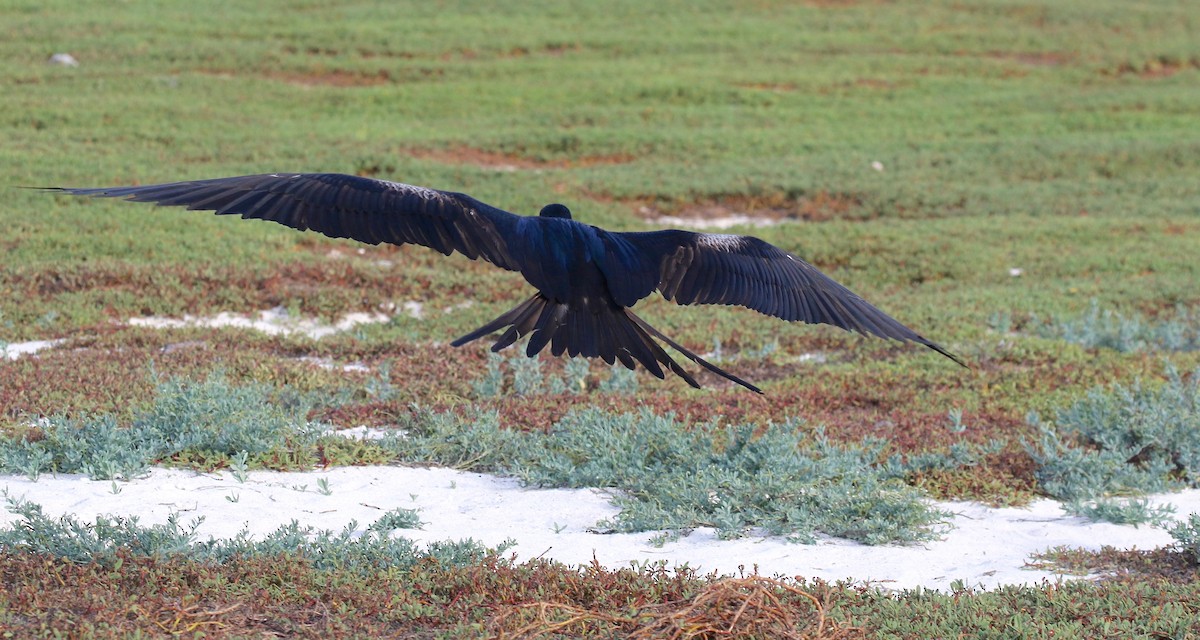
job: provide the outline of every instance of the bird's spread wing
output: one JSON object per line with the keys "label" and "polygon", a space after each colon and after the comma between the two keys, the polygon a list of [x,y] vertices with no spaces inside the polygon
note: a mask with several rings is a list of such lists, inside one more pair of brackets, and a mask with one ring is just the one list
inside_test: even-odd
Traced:
{"label": "bird's spread wing", "polygon": [[206,210],[272,221],[300,230],[313,230],[334,238],[349,238],[366,243],[419,244],[448,255],[456,250],[472,259],[482,258],[508,270],[519,270],[519,264],[510,253],[507,239],[512,238],[520,217],[464,195],[393,182],[340,174],[264,174],[152,185],[100,188],[56,188],[51,190],[77,195],[121,198],[167,206],[184,206],[191,210]]}
{"label": "bird's spread wing", "polygon": [[679,230],[616,234],[637,249],[637,253],[657,268],[656,288],[668,299],[680,304],[716,304],[739,305],[785,320],[827,324],[863,334],[923,344],[963,365],[959,358],[919,335],[805,261],[757,238],[734,235],[698,233]]}

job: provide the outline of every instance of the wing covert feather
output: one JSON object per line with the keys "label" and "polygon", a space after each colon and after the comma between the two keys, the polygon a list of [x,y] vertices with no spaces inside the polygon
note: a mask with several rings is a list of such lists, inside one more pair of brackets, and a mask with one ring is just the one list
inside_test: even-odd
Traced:
{"label": "wing covert feather", "polygon": [[211,210],[218,214],[268,220],[299,230],[312,230],[334,238],[348,238],[371,244],[420,244],[447,255],[457,251],[472,259],[481,258],[508,270],[520,271],[520,266],[508,247],[520,217],[465,195],[377,179],[340,174],[278,174],[242,176],[141,186],[98,188],[56,188],[51,190],[77,195],[121,198],[167,206],[184,206],[190,210]]}
{"label": "wing covert feather", "polygon": [[762,240],[747,236],[701,233],[678,230],[618,234],[658,263],[658,289],[664,297],[681,305],[700,304],[738,305],[786,320],[817,324],[827,324],[862,334],[923,344],[963,365],[961,359],[924,338],[805,261]]}

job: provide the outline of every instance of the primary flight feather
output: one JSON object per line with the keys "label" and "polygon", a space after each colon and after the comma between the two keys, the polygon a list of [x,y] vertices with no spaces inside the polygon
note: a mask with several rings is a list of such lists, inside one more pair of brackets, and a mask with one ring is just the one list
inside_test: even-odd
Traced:
{"label": "primary flight feather", "polygon": [[628,308],[657,290],[678,304],[722,304],[743,306],[784,320],[828,324],[863,334],[923,344],[964,366],[962,360],[897,321],[801,259],[754,237],[673,230],[645,232],[613,232],[572,220],[568,208],[558,203],[545,206],[538,216],[520,216],[489,205],[464,194],[351,175],[277,173],[139,186],[48,189],[74,195],[118,198],[274,221],[289,227],[372,244],[419,244],[448,255],[455,252],[520,273],[538,292],[503,315],[451,343],[456,347],[494,332],[504,331],[491,349],[497,351],[528,335],[527,355],[533,357],[549,345],[553,355],[596,357],[634,369],[638,364],[661,379],[665,368],[698,389],[700,385],[653,340],[658,338],[701,367],[760,394],[760,388],[713,365],[648,325]]}

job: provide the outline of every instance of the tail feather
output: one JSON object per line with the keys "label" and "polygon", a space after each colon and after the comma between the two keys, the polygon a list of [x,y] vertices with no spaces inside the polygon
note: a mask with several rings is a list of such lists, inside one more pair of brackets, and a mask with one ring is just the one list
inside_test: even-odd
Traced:
{"label": "tail feather", "polygon": [[[527,317],[531,309],[540,307],[545,302],[544,298],[539,302],[540,296],[535,296],[526,301],[479,328],[453,341],[451,345],[457,347],[494,332],[500,329],[521,322],[522,317]],[[517,334],[502,346],[492,348],[496,351],[512,343],[523,334]],[[508,333],[513,333],[511,329],[500,341],[508,337]]]}
{"label": "tail feather", "polygon": [[573,302],[553,302],[539,293],[490,322],[452,342],[452,346],[460,346],[501,329],[507,329],[490,349],[497,352],[530,334],[526,354],[532,358],[550,344],[552,354],[558,356],[566,353],[570,356],[598,357],[611,365],[618,361],[628,369],[636,369],[638,365],[660,379],[665,378],[664,369],[680,377],[692,387],[700,388],[699,383],[654,340],[655,336],[705,369],[760,394],[759,388],[711,364],[667,337],[625,308],[606,300],[586,299]]}
{"label": "tail feather", "polygon": [[527,346],[527,356],[532,357],[539,353],[558,333],[563,324],[563,320],[569,310],[568,304],[545,304],[541,310]]}
{"label": "tail feather", "polygon": [[758,387],[713,365],[669,338],[626,309],[626,315],[640,328],[650,334],[662,340],[670,346],[684,355],[697,364],[714,373],[759,394],[763,393]]}
{"label": "tail feather", "polygon": [[632,354],[626,348],[618,348],[614,353],[615,359],[628,369],[632,370],[636,369],[636,362],[633,358]]}
{"label": "tail feather", "polygon": [[[596,340],[599,345],[611,344],[615,343],[615,337],[608,323],[600,322],[596,322]],[[606,351],[601,348],[599,355],[609,366],[614,365],[616,361],[616,350]]]}
{"label": "tail feather", "polygon": [[668,364],[668,368],[674,363],[665,352],[634,324],[626,322],[618,325],[621,335],[621,344],[616,345],[617,349],[626,348],[632,357],[638,361],[648,372],[660,379],[664,379],[665,375],[658,363]]}

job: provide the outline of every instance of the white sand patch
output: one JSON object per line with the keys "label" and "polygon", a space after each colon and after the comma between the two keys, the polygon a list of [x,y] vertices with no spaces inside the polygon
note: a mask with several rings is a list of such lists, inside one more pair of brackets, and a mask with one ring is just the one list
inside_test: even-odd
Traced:
{"label": "white sand patch", "polygon": [[422,319],[424,306],[421,302],[410,300],[403,303],[403,308],[409,316],[415,319]]}
{"label": "white sand patch", "polygon": [[754,217],[741,214],[733,214],[728,216],[712,217],[694,217],[661,216],[651,220],[654,224],[670,227],[684,227],[694,229],[727,229],[737,226],[765,227],[779,224],[778,220],[761,217]]}
{"label": "white sand patch", "polygon": [[186,315],[182,318],[172,318],[152,317],[132,318],[127,322],[131,325],[157,328],[208,327],[210,328],[231,327],[247,328],[273,335],[303,334],[315,339],[345,331],[362,324],[387,322],[390,317],[381,313],[354,313],[348,314],[332,325],[322,323],[316,319],[291,316],[285,308],[277,307],[272,309],[261,311],[254,317],[226,312],[220,313],[212,317],[199,317]]}
{"label": "white sand patch", "polygon": [[351,439],[362,440],[378,440],[392,434],[405,434],[405,430],[395,429],[390,429],[360,425],[360,426],[342,429],[328,429],[323,433],[327,435],[335,435]]}
{"label": "white sand patch", "polygon": [[370,367],[360,362],[354,362],[342,365],[338,365],[330,358],[310,356],[298,356],[296,360],[312,364],[323,369],[332,370],[337,369],[346,372],[356,372],[365,373],[371,371]]}
{"label": "white sand patch", "polygon": [[49,64],[68,67],[79,67],[79,62],[75,57],[69,53],[53,53],[47,61]]}
{"label": "white sand patch", "polygon": [[64,340],[48,340],[1,344],[3,348],[0,351],[4,359],[15,360],[24,355],[32,355],[42,350],[53,347],[65,341]]}
{"label": "white sand patch", "polygon": [[[90,521],[98,514],[138,516],[145,525],[165,522],[169,513],[180,512],[183,523],[203,514],[202,536],[231,537],[244,528],[259,536],[295,519],[304,525],[340,530],[353,519],[363,528],[390,508],[419,508],[423,529],[402,532],[407,537],[424,542],[471,537],[491,547],[515,538],[518,560],[543,556],[579,566],[596,559],[605,566],[618,569],[632,562],[666,560],[674,567],[685,563],[702,571],[737,572],[741,565],[768,575],[819,577],[829,580],[850,578],[891,589],[922,587],[946,590],[958,578],[972,587],[1057,580],[1056,574],[1022,568],[1031,554],[1058,545],[1096,549],[1103,545],[1147,549],[1173,543],[1163,529],[1091,523],[1064,514],[1058,504],[1044,499],[1025,509],[993,509],[971,503],[938,503],[955,514],[943,540],[921,545],[872,547],[839,540],[824,540],[814,545],[793,544],[776,537],[754,537],[731,541],[719,541],[708,528],[657,549],[648,543],[649,533],[599,535],[591,532],[599,520],[617,515],[604,492],[596,490],[539,490],[522,488],[516,480],[436,468],[358,467],[299,473],[251,472],[242,484],[228,474],[204,474],[180,470],[154,469],[148,477],[114,486],[110,481],[90,481],[76,475],[44,476],[35,483],[22,476],[0,476],[0,487],[43,506],[48,515],[72,514]],[[1200,490],[1154,497],[1154,504],[1174,503],[1180,516],[1200,510]],[[17,518],[7,512],[0,514],[0,527],[13,523]],[[327,479],[330,496],[318,492],[318,479]]]}

